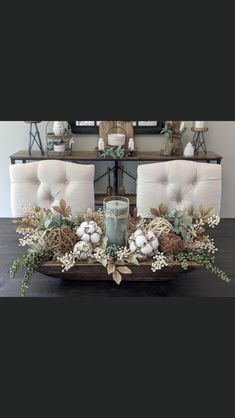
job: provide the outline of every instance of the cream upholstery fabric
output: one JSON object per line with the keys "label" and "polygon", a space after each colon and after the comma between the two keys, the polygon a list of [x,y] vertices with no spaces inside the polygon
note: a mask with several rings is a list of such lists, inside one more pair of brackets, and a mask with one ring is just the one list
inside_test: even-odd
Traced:
{"label": "cream upholstery fabric", "polygon": [[26,204],[33,206],[37,206],[50,208],[55,205],[63,198],[72,209],[73,214],[85,212],[87,208],[94,209],[94,165],[82,165],[74,163],[53,160],[51,161],[42,161],[33,163],[12,165],[10,167],[11,191],[11,205],[13,217],[21,217],[23,214],[22,206]]}
{"label": "cream upholstery fabric", "polygon": [[220,211],[221,195],[221,166],[216,164],[202,163],[180,160],[143,165],[138,166],[137,205],[139,214],[146,214],[150,215],[149,211],[151,207],[157,208],[161,202],[165,203],[168,207],[169,211],[176,209],[183,209],[190,212],[197,209],[200,204],[209,207],[214,207],[217,215]]}

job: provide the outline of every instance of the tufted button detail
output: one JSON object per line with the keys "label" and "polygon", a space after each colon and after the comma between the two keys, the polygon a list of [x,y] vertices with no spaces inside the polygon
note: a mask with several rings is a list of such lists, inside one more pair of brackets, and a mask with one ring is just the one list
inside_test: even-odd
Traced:
{"label": "tufted button detail", "polygon": [[53,202],[54,201],[54,197],[52,197],[49,199]]}
{"label": "tufted button detail", "polygon": [[67,181],[66,179],[65,184],[68,185],[69,183],[68,179]]}
{"label": "tufted button detail", "polygon": [[42,183],[39,181],[37,181],[37,185],[40,185]]}

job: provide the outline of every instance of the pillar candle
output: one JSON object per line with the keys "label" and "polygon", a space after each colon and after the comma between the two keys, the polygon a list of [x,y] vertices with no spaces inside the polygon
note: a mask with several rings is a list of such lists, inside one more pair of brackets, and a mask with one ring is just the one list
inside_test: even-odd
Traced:
{"label": "pillar candle", "polygon": [[195,121],[195,129],[204,129],[205,127],[205,122],[203,121]]}
{"label": "pillar candle", "polygon": [[114,244],[121,247],[126,246],[129,210],[129,199],[122,200],[117,198],[106,202],[105,207],[105,233],[108,240],[108,245]]}

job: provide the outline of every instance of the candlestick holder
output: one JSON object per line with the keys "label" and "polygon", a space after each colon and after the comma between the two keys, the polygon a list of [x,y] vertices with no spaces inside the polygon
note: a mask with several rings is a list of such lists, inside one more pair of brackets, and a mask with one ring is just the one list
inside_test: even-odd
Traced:
{"label": "candlestick holder", "polygon": [[130,205],[129,199],[121,196],[111,196],[113,197],[108,197],[104,199],[103,205],[105,221],[105,235],[108,240],[108,245],[115,245],[121,247],[125,246],[127,244],[128,230],[129,207]]}
{"label": "candlestick holder", "polygon": [[36,143],[36,144],[41,152],[41,154],[44,154],[44,151],[41,139],[39,130],[37,124],[41,122],[42,121],[25,121],[25,123],[29,123],[30,124],[29,141],[29,146],[28,151],[30,156],[31,156],[34,143]]}
{"label": "candlestick holder", "polygon": [[195,127],[195,125],[193,125],[191,129],[194,134],[192,144],[194,148],[195,154],[199,154],[198,153],[201,147],[203,151],[206,155],[207,154],[207,150],[205,138],[204,134],[208,131],[208,128],[205,126],[200,128]]}

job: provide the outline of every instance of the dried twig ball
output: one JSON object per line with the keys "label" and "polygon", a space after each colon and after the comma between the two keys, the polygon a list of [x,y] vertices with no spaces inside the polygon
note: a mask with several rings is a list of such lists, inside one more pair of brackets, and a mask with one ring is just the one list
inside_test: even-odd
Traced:
{"label": "dried twig ball", "polygon": [[151,221],[149,225],[149,229],[151,229],[158,238],[163,234],[169,233],[173,228],[172,224],[166,219],[158,216],[159,217],[156,217]]}
{"label": "dried twig ball", "polygon": [[179,254],[183,249],[183,240],[177,235],[173,233],[169,233],[167,234],[163,234],[163,235],[159,237],[160,249],[160,251],[166,254],[170,254],[175,255]]}
{"label": "dried twig ball", "polygon": [[49,232],[46,239],[46,243],[49,250],[56,254],[65,254],[68,252],[73,251],[75,245],[77,241],[77,237],[70,228],[55,228]]}

